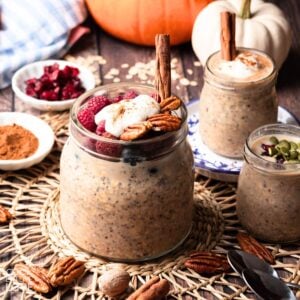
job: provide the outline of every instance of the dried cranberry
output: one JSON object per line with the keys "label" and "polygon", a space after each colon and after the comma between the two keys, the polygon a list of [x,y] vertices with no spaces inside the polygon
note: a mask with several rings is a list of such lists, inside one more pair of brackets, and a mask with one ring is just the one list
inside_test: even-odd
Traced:
{"label": "dried cranberry", "polygon": [[44,72],[40,78],[31,78],[25,81],[26,86],[25,91],[27,95],[40,99],[51,100],[59,100],[72,99],[76,98],[82,94],[85,90],[79,77],[78,79],[79,72],[78,68],[76,68],[69,66],[65,66],[61,71],[58,64],[54,63],[54,65],[44,66]]}
{"label": "dried cranberry", "polygon": [[40,95],[41,99],[50,100],[58,100],[58,95],[59,94],[55,93],[55,91],[47,90],[49,91],[43,91]]}

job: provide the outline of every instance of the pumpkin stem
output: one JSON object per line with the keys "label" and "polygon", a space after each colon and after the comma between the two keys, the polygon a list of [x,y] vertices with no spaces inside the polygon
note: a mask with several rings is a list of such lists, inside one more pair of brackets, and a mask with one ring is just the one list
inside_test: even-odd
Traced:
{"label": "pumpkin stem", "polygon": [[251,17],[250,6],[251,8],[251,0],[243,0],[242,3],[242,5],[240,13],[240,18],[245,19],[247,19]]}

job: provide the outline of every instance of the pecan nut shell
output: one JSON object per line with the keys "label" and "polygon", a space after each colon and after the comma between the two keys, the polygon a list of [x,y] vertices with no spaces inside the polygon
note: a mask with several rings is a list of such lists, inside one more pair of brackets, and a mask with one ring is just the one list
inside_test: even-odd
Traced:
{"label": "pecan nut shell", "polygon": [[262,259],[271,264],[275,264],[275,259],[271,252],[263,245],[256,240],[256,239],[249,235],[245,233],[238,233],[237,236],[237,240],[242,250],[257,256],[258,258]]}
{"label": "pecan nut shell", "polygon": [[161,113],[162,113],[178,109],[181,106],[182,102],[179,98],[175,96],[171,96],[171,97],[166,98],[161,101],[160,104],[160,109]]}
{"label": "pecan nut shell", "polygon": [[161,279],[157,276],[155,276],[143,285],[127,298],[127,300],[159,300],[164,299],[164,298],[168,293],[170,289],[170,286],[169,282],[165,279]]}
{"label": "pecan nut shell", "polygon": [[230,266],[225,255],[211,252],[196,252],[192,254],[191,254],[189,259],[186,260],[184,264],[186,267],[191,269],[195,271],[200,274],[207,275],[211,275],[221,273],[225,273],[229,271],[230,270]]}
{"label": "pecan nut shell", "polygon": [[10,212],[4,207],[0,205],[0,224],[5,224],[9,222],[12,218],[12,216]]}
{"label": "pecan nut shell", "polygon": [[53,265],[51,267],[48,273],[48,277],[52,286],[56,287],[61,286],[65,286],[71,283],[81,275],[82,275],[85,269],[84,264],[84,262],[76,260],[75,259],[75,258],[71,256],[59,260]]}
{"label": "pecan nut shell", "polygon": [[142,137],[146,134],[152,129],[152,124],[148,121],[144,121],[146,122],[143,122],[131,125],[127,127],[121,135],[120,138],[121,140],[128,141],[135,140]]}
{"label": "pecan nut shell", "polygon": [[152,130],[157,131],[167,132],[171,131],[175,131],[179,129],[181,125],[181,119],[178,117],[173,115],[167,114],[156,114],[150,117],[149,117],[147,121],[149,121],[152,125]]}
{"label": "pecan nut shell", "polygon": [[52,288],[47,276],[47,272],[46,269],[36,266],[29,266],[25,264],[21,263],[17,264],[16,264],[14,268],[14,272],[18,278],[26,284],[31,288],[37,292],[46,294],[46,293],[50,292]]}

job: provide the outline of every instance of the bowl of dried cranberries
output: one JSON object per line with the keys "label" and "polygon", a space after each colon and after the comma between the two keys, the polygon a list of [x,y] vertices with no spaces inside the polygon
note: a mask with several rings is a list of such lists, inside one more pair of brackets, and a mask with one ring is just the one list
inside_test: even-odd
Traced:
{"label": "bowl of dried cranberries", "polygon": [[71,62],[60,60],[45,60],[32,63],[24,66],[15,73],[12,79],[12,88],[18,98],[30,106],[43,111],[62,111],[70,108],[78,97],[85,92],[95,87],[95,81],[93,73],[88,69]]}

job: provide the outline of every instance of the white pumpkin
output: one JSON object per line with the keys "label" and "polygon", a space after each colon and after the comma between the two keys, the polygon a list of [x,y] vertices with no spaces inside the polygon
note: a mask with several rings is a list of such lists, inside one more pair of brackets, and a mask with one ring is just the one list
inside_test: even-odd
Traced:
{"label": "white pumpkin", "polygon": [[236,46],[241,47],[254,48],[265,52],[271,56],[275,61],[278,69],[280,68],[287,56],[291,45],[291,29],[283,13],[278,7],[273,4],[258,0],[219,0],[211,3],[200,12],[195,21],[192,34],[192,45],[195,53],[204,66],[210,54],[220,50],[220,13],[223,11],[228,11],[236,14]]}

